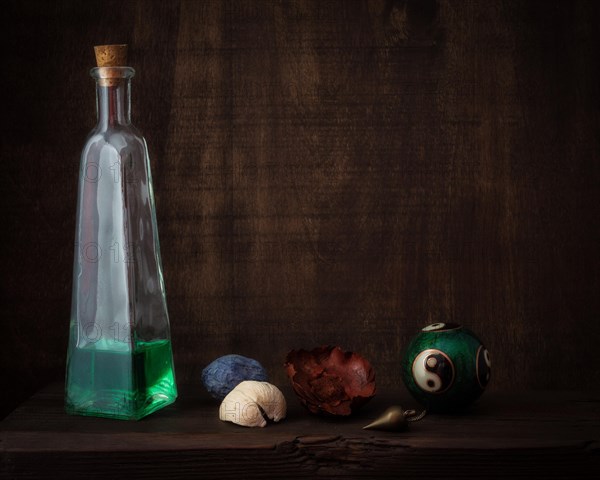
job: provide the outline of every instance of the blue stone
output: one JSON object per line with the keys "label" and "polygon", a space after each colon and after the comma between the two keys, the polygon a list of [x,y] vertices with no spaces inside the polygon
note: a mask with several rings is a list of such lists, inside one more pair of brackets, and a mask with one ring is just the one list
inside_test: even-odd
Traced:
{"label": "blue stone", "polygon": [[267,373],[263,366],[256,360],[236,354],[230,354],[218,358],[205,367],[202,372],[202,382],[209,393],[217,400],[221,400],[241,382],[246,380],[263,381],[268,381]]}

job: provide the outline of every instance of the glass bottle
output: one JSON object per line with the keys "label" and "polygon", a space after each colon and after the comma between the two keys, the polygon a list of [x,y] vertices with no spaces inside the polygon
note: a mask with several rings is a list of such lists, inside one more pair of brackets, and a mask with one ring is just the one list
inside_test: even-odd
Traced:
{"label": "glass bottle", "polygon": [[145,140],[130,121],[130,81],[134,74],[133,68],[126,66],[126,44],[95,47],[98,66],[90,71],[96,82],[98,123],[89,135],[82,153],[78,195],[70,335],[67,359],[65,403],[67,413],[125,419],[139,419],[175,401],[177,394],[171,348],[169,324],[162,270],[149,159]]}

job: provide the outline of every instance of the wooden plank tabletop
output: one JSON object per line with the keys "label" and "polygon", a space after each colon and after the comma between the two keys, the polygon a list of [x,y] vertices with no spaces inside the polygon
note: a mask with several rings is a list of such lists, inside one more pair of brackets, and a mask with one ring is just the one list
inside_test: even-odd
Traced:
{"label": "wooden plank tabletop", "polygon": [[218,420],[218,405],[197,388],[183,388],[177,403],[138,422],[132,422],[65,415],[63,408],[62,386],[55,384],[39,392],[0,423],[0,449],[3,478],[81,478],[118,477],[171,478],[308,478],[333,476],[337,478],[467,478],[508,478],[589,478],[600,474],[600,394],[569,392],[488,393],[467,413],[451,415],[429,415],[403,432],[364,431],[361,427],[390,405],[416,406],[404,391],[382,392],[355,417],[343,419],[317,417],[306,412],[289,390],[284,389],[288,403],[288,416],[285,421],[259,429],[248,429]]}

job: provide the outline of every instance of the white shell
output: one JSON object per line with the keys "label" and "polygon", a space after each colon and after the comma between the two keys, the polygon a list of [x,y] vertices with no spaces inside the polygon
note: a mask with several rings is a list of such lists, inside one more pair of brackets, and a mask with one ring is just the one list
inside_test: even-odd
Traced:
{"label": "white shell", "polygon": [[273,421],[277,422],[286,417],[286,401],[281,391],[275,386],[267,382],[253,381],[243,381],[236,386],[223,400],[220,406],[219,413],[220,420],[225,421],[229,421],[239,425],[251,427],[264,427],[267,423],[265,416]]}

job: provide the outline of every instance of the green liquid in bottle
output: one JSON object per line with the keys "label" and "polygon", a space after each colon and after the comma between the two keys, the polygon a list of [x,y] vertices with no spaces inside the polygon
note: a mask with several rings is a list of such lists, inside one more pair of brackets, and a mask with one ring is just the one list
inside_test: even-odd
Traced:
{"label": "green liquid in bottle", "polygon": [[177,396],[177,391],[173,369],[171,343],[168,339],[148,342],[138,342],[133,353],[123,343],[121,349],[115,348],[114,341],[109,349],[101,341],[82,348],[71,349],[67,364],[66,411],[70,414],[137,420],[174,402]]}

